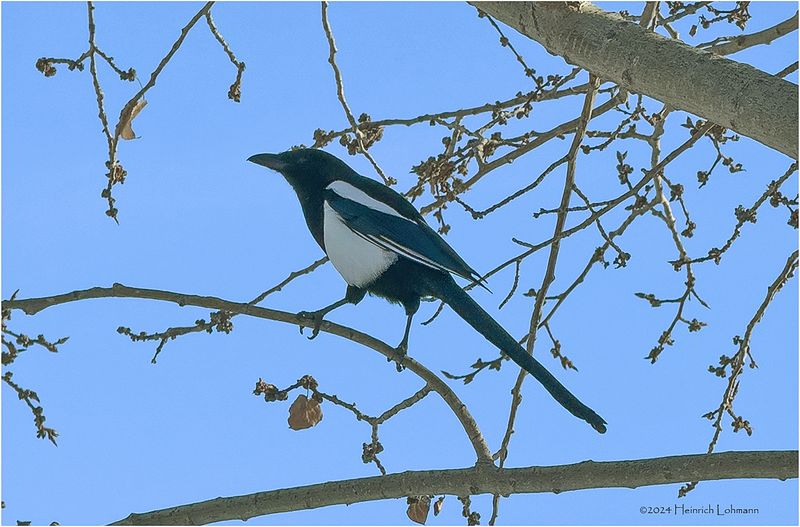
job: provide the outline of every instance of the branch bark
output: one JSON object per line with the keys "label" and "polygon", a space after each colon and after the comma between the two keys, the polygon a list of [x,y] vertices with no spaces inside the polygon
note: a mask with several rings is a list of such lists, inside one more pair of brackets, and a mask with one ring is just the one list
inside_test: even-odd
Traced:
{"label": "branch bark", "polygon": [[757,479],[789,479],[798,477],[798,451],[752,451],[676,456],[635,460],[604,462],[587,461],[569,465],[504,469],[482,466],[463,469],[416,471],[374,477],[345,480],[215,499],[138,514],[134,513],[111,525],[196,525],[235,519],[246,520],[257,516],[337,505],[406,497],[414,495],[449,495],[462,496],[489,493],[509,494],[558,492],[594,488],[633,488],[682,482],[690,480]]}
{"label": "branch bark", "polygon": [[796,85],[745,64],[736,62],[664,37],[585,2],[471,2],[476,7],[543,45],[551,53],[562,56],[567,62],[584,68],[605,80],[613,81],[633,92],[643,94],[668,104],[674,108],[684,110],[749,137],[796,159],[798,152],[798,90]]}

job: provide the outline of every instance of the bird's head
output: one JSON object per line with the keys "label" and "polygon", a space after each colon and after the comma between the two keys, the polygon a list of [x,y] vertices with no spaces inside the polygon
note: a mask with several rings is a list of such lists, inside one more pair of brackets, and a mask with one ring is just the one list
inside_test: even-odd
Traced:
{"label": "bird's head", "polygon": [[351,170],[346,164],[334,156],[321,150],[313,149],[295,149],[276,154],[265,153],[253,155],[247,160],[281,173],[297,192],[320,191],[336,179],[338,175]]}

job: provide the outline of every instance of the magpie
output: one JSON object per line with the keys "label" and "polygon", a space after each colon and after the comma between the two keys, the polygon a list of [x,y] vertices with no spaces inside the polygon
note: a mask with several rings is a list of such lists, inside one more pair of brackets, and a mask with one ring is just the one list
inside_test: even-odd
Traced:
{"label": "magpie", "polygon": [[344,298],[315,312],[300,312],[314,321],[311,338],[316,337],[325,314],[346,304],[358,304],[368,293],[402,305],[407,315],[405,331],[397,352],[406,353],[412,320],[422,297],[434,297],[443,301],[491,343],[534,377],[564,408],[603,434],[606,430],[606,422],[570,392],[457,284],[452,275],[482,284],[483,278],[463,260],[452,247],[429,226],[411,203],[388,186],[358,174],[340,159],[324,151],[315,149],[296,149],[277,154],[264,153],[251,156],[248,161],[279,172],[293,188],[299,200],[309,231],[348,285]]}

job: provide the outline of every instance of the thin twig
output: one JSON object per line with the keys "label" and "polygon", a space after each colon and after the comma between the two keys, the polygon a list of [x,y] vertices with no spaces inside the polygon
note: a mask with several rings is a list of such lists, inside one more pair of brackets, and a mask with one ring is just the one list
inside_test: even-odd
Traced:
{"label": "thin twig", "polygon": [[385,184],[390,185],[397,183],[395,179],[386,175],[365,147],[363,141],[363,134],[345,98],[343,81],[341,73],[335,59],[335,55],[337,51],[333,34],[328,20],[327,11],[328,5],[326,1],[321,1],[322,23],[329,46],[329,54],[328,61],[333,69],[337,88],[337,95],[348,120],[356,136],[360,152],[368,159]]}
{"label": "thin twig", "polygon": [[[661,171],[684,152],[691,148],[694,144],[710,130],[716,126],[714,123],[706,122],[701,127],[694,131],[691,137],[672,151],[653,169],[645,171],[645,175],[633,186],[629,190],[608,202],[608,204],[576,225],[562,232],[558,239],[567,237],[583,229],[631,197],[637,196],[640,191],[651,181],[655,174]],[[506,261],[484,274],[484,278],[489,278],[519,260],[524,259],[541,249],[549,246],[556,238],[551,238],[537,244],[531,244],[517,240],[513,241],[529,249]]]}
{"label": "thin twig", "polygon": [[[748,324],[743,337],[736,336],[733,343],[738,346],[737,353],[731,358],[723,355],[720,360],[723,375],[726,367],[730,368],[729,376],[727,385],[718,408],[704,415],[706,419],[713,420],[714,433],[707,449],[707,454],[712,454],[722,431],[722,419],[726,413],[733,418],[732,424],[734,432],[744,429],[750,436],[752,429],[749,422],[734,412],[733,403],[738,393],[740,375],[742,374],[746,356],[750,355],[750,343],[753,331],[764,315],[768,307],[782,287],[791,279],[798,267],[798,249],[789,255],[783,268],[769,287],[765,297]],[[679,496],[684,496],[696,487],[700,479],[692,479],[679,489]],[[709,367],[710,371],[714,372],[717,368]]]}
{"label": "thin twig", "polygon": [[728,251],[735,241],[741,234],[741,230],[745,223],[750,222],[755,224],[757,211],[785,182],[789,177],[797,171],[798,167],[797,162],[793,162],[782,176],[776,180],[771,181],[767,186],[766,190],[756,200],[751,207],[745,208],[740,205],[735,212],[737,222],[734,227],[732,233],[722,247],[714,247],[708,251],[706,256],[672,262],[677,266],[694,264],[712,260],[719,265],[722,255]]}
{"label": "thin twig", "polygon": [[[546,270],[540,287],[537,292],[529,328],[526,349],[529,354],[533,354],[537,331],[540,321],[545,298],[548,290],[555,277],[555,269],[560,248],[560,243],[565,224],[568,209],[575,178],[575,170],[577,159],[587,126],[592,116],[592,110],[596,91],[599,86],[599,79],[590,73],[589,89],[586,95],[576,131],[568,154],[567,171],[555,227]],[[496,455],[499,460],[499,468],[504,467],[518,409],[522,399],[520,392],[527,372],[521,369],[511,391],[512,395],[511,407],[505,433],[503,437],[500,449]],[[497,518],[499,506],[499,492],[493,498],[493,506],[492,521]]]}
{"label": "thin twig", "polygon": [[205,14],[206,20],[212,34],[220,44],[232,63],[238,69],[234,83],[229,87],[228,97],[235,102],[240,102],[241,96],[241,83],[242,75],[246,67],[244,61],[239,61],[217,28],[213,20],[210,9]]}
{"label": "thin twig", "polygon": [[290,273],[284,280],[260,294],[248,303],[254,305],[258,304],[271,294],[281,291],[283,287],[284,287],[299,277],[310,273],[329,261],[328,257],[324,257],[317,260],[311,264],[299,270]]}

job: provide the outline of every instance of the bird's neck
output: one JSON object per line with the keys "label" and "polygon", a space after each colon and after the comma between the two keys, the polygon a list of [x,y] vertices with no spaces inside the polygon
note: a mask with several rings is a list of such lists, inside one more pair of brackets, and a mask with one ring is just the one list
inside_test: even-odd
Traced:
{"label": "bird's neck", "polygon": [[305,188],[301,189],[295,188],[308,227],[315,240],[324,251],[325,249],[323,227],[324,223],[323,208],[324,202],[322,188],[317,190]]}

